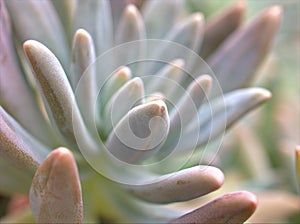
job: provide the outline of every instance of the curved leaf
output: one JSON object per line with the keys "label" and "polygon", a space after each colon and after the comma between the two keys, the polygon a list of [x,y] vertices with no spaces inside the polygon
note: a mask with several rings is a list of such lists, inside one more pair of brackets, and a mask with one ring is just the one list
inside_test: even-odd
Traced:
{"label": "curved leaf", "polygon": [[124,186],[134,195],[144,200],[154,203],[168,203],[175,202],[184,201],[196,198],[207,194],[219,188],[223,183],[224,177],[222,172],[218,168],[206,166],[198,166],[186,169],[173,173],[162,176],[156,179],[149,183],[145,183],[144,185],[130,186]]}
{"label": "curved leaf", "polygon": [[[196,125],[191,124],[187,129],[185,140],[185,143],[189,144],[191,138],[195,137],[193,132],[199,133],[198,138],[197,146],[200,146],[206,143],[208,140],[213,139],[220,134],[233,125],[233,124],[250,111],[257,107],[271,98],[271,93],[263,88],[250,88],[246,89],[242,89],[231,92],[224,95],[224,98],[220,97],[211,102],[210,106],[206,106],[199,112],[198,117],[200,121],[200,126],[201,130],[199,132],[197,123]],[[188,146],[185,147],[189,148]]]}
{"label": "curved leaf", "polygon": [[57,131],[72,147],[77,148],[76,140],[74,132],[73,122],[80,124],[80,129],[83,135],[87,136],[87,132],[84,126],[83,121],[76,103],[74,95],[65,73],[59,62],[50,50],[40,43],[33,40],[29,40],[24,43],[24,49],[35,75],[36,80],[45,105],[52,124],[53,124]]}
{"label": "curved leaf", "polygon": [[121,161],[132,163],[136,163],[141,161],[148,157],[158,150],[163,144],[167,136],[169,129],[169,119],[166,104],[162,101],[158,100],[137,106],[128,112],[117,125],[109,136],[106,145],[108,151]]}
{"label": "curved leaf", "polygon": [[31,173],[36,170],[38,166],[42,159],[38,157],[36,153],[34,153],[34,149],[30,149],[28,145],[18,136],[12,128],[10,122],[9,124],[1,112],[0,117],[0,155],[4,158],[11,162],[17,167],[21,169],[25,169]]}
{"label": "curved leaf", "polygon": [[103,116],[103,128],[105,136],[107,136],[120,120],[121,118],[129,112],[131,108],[140,104],[143,103],[144,91],[143,81],[140,78],[136,77],[125,84],[114,94],[108,102],[105,108]]}
{"label": "curved leaf", "polygon": [[244,223],[254,212],[256,208],[257,204],[257,200],[256,196],[249,192],[243,191],[239,192],[235,192],[226,194],[221,197],[216,199],[201,207],[181,217],[170,222],[171,223]]}
{"label": "curved leaf", "polygon": [[10,27],[10,21],[7,14],[5,6],[1,0],[0,17],[1,15],[0,22],[0,63],[1,68],[0,77],[0,104],[8,112],[26,129],[45,144],[49,144],[51,146],[56,144],[57,142],[56,136],[54,136],[53,131],[46,121],[37,102],[33,92],[24,78],[20,68],[14,51],[13,38]]}
{"label": "curved leaf", "polygon": [[69,57],[68,53],[69,51],[67,42],[64,30],[56,12],[53,6],[50,1],[42,0],[37,1],[33,0],[20,1],[16,0],[9,0],[5,2],[11,15],[12,23],[17,36],[20,40],[21,44],[25,41],[29,39],[33,39],[44,43],[51,51],[55,53],[65,69],[69,69]]}

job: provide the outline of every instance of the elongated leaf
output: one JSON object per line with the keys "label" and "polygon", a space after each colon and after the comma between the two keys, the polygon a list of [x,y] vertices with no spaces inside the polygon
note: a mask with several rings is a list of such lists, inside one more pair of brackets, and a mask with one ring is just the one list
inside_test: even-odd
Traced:
{"label": "elongated leaf", "polygon": [[128,67],[124,66],[123,66],[119,68],[118,68],[116,72],[109,78],[103,87],[100,98],[101,97],[103,101],[104,102],[101,102],[103,108],[111,97],[129,80],[132,76],[131,71]]}
{"label": "elongated leaf", "polygon": [[73,40],[72,53],[72,57],[71,72],[70,76],[73,89],[75,90],[80,79],[87,68],[91,63],[95,61],[96,58],[93,39],[87,31],[83,29],[80,29],[76,31]]}
{"label": "elongated leaf", "polygon": [[[221,86],[223,91],[227,92],[234,89],[246,86],[251,79],[254,73],[261,64],[269,51],[280,23],[282,9],[278,6],[274,6],[265,10],[255,19],[248,25],[237,30],[221,45],[215,53],[208,58],[208,63],[215,74],[219,83]],[[215,94],[214,89],[212,94]]]}
{"label": "elongated leaf", "polygon": [[103,0],[88,1],[84,0],[78,0],[76,9],[74,17],[74,32],[81,28],[86,30],[93,38],[95,42],[96,56],[100,55],[105,51],[111,48],[113,44],[113,33],[111,13],[110,5],[109,1]]}
{"label": "elongated leaf", "polygon": [[147,38],[151,39],[153,38],[158,39],[163,37],[166,33],[174,24],[179,17],[181,9],[182,9],[183,5],[182,6],[183,1],[179,0],[174,0],[170,1],[147,1],[143,8],[142,12],[145,22],[147,33]]}
{"label": "elongated leaf", "polygon": [[81,188],[78,172],[74,158],[70,151],[65,148],[58,148],[51,153],[41,165],[38,169],[34,177],[30,191],[30,203],[35,221],[39,223],[82,223],[83,215],[82,207]]}
{"label": "elongated leaf", "polygon": [[129,42],[135,41],[133,45],[126,45],[127,47],[130,46],[129,49],[123,50],[118,52],[114,59],[117,65],[122,65],[122,64],[126,65],[125,61],[130,61],[134,62],[128,65],[133,72],[133,74],[140,73],[138,70],[141,66],[139,62],[144,59],[145,51],[145,46],[142,42],[137,40],[142,40],[146,39],[145,28],[143,20],[137,8],[133,5],[128,5],[124,10],[122,17],[117,27],[115,41],[116,45],[123,44]]}
{"label": "elongated leaf", "polygon": [[[108,79],[105,83],[100,92],[99,95],[97,103],[97,108],[98,106],[99,110],[98,114],[96,114],[96,121],[98,129],[101,130],[106,129],[106,127],[105,123],[110,123],[103,120],[103,114],[105,110],[106,105],[113,95],[131,78],[131,69],[125,66],[122,66],[116,70]],[[104,131],[100,131],[100,134],[109,133],[105,131]]]}
{"label": "elongated leaf", "polygon": [[250,111],[257,107],[268,100],[271,96],[270,92],[264,89],[260,88],[250,88],[246,89],[242,89],[234,91],[224,95],[224,99],[223,97],[218,98],[211,102],[211,106],[206,106],[198,115],[200,122],[200,133],[198,129],[198,125],[194,125],[191,123],[190,127],[187,128],[187,132],[185,133],[183,138],[186,144],[184,148],[190,148],[189,143],[195,136],[192,132],[198,133],[198,139],[197,146],[200,146],[219,135],[231,126],[242,117]]}
{"label": "elongated leaf", "polygon": [[[76,141],[73,128],[73,122],[81,123],[82,121],[72,90],[65,73],[58,60],[49,49],[37,41],[29,40],[24,43],[24,49],[35,75],[36,80],[45,105],[52,124],[56,127],[57,132],[73,147],[76,148]],[[84,127],[81,126],[83,133],[85,132]]]}
{"label": "elongated leaf", "polygon": [[170,222],[171,223],[243,223],[252,215],[256,208],[257,204],[257,200],[256,196],[249,192],[243,191],[239,192],[235,192],[226,194],[219,198],[218,198],[211,202],[181,217]]}
{"label": "elongated leaf", "polygon": [[0,106],[0,115],[5,122],[18,138],[22,140],[32,151],[39,160],[40,161],[44,160],[50,151],[49,147],[44,145],[41,143],[36,139],[21,126]]}
{"label": "elongated leaf", "polygon": [[104,113],[103,119],[105,135],[107,136],[111,131],[113,127],[115,127],[122,117],[128,113],[133,107],[143,103],[144,91],[143,81],[140,78],[136,77],[125,84],[112,96],[110,100],[107,104]]}
{"label": "elongated leaf", "polygon": [[115,44],[120,44],[136,40],[145,39],[146,37],[145,28],[143,20],[137,8],[133,5],[128,5],[124,10],[123,14],[116,31]]}
{"label": "elongated leaf", "polygon": [[132,163],[137,163],[143,160],[159,150],[166,138],[169,130],[169,119],[166,104],[162,101],[154,101],[133,108],[118,124],[108,138],[106,145],[108,151],[121,161]]}
{"label": "elongated leaf", "polygon": [[[209,75],[201,75],[189,85],[188,89],[185,93],[181,98],[173,110],[170,115],[170,131],[165,143],[164,147],[157,156],[161,159],[171,152],[171,150],[176,151],[182,151],[183,148],[185,148],[185,143],[190,145],[189,149],[191,149],[193,145],[196,146],[197,138],[200,132],[199,130],[200,124],[197,115],[200,107],[204,101],[209,91],[211,85],[212,79]],[[194,127],[193,133],[189,133],[188,137],[183,134],[189,127],[189,123],[192,123]]]}
{"label": "elongated leaf", "polygon": [[245,13],[246,9],[246,1],[238,1],[232,5],[227,9],[207,20],[204,31],[203,43],[199,55],[204,58],[205,58],[215,51],[221,43],[229,36],[241,25],[243,17]]}
{"label": "elongated leaf", "polygon": [[[183,58],[186,63],[185,68],[189,71],[195,63],[197,59],[196,55],[191,55],[191,53],[198,52],[200,45],[201,47],[203,33],[204,29],[203,15],[199,13],[196,13],[186,18],[174,25],[172,29],[162,38],[170,42],[165,42],[164,46],[155,49],[152,54],[151,54],[153,58],[160,59],[164,59],[164,61],[171,61],[177,58]],[[186,57],[181,54],[183,53],[178,51],[178,48],[174,47],[177,43],[189,49],[189,55],[186,59]],[[147,72],[151,74],[156,73],[160,68],[160,64],[156,63],[153,67],[148,68]],[[196,74],[204,74],[198,72]],[[171,42],[177,42],[175,43]]]}
{"label": "elongated leaf", "polygon": [[53,0],[51,1],[56,10],[61,22],[63,26],[65,31],[66,31],[68,43],[71,43],[72,37],[72,22],[74,18],[74,15],[76,7],[76,0]]}
{"label": "elongated leaf", "polygon": [[[76,33],[73,40],[72,55],[71,74],[70,75],[74,92],[76,91],[76,99],[82,115],[86,122],[88,126],[92,126],[94,123],[93,108],[96,101],[97,96],[96,83],[96,71],[95,66],[92,66],[92,63],[96,60],[94,44],[93,40],[89,33],[83,29],[79,29]],[[78,84],[80,80],[81,84],[79,86]]]}
{"label": "elongated leaf", "polygon": [[0,115],[0,155],[4,158],[12,163],[17,167],[22,169],[26,169],[29,173],[33,173],[37,168],[41,160],[34,152],[34,149],[30,149],[22,139],[16,134],[7,121],[4,117],[2,113]]}
{"label": "elongated leaf", "polygon": [[1,0],[0,23],[0,64],[1,68],[0,77],[0,103],[5,109],[7,111],[31,133],[43,142],[50,145],[54,145],[57,141],[54,136],[52,131],[44,118],[33,94],[32,90],[26,82],[19,67],[13,45],[13,37],[10,28],[10,23],[5,6]]}
{"label": "elongated leaf", "polygon": [[217,189],[222,185],[224,177],[222,172],[218,168],[206,166],[201,167],[197,166],[170,174],[162,176],[158,178],[151,183],[145,183],[145,185],[131,186],[127,186],[130,192],[136,196],[144,200],[154,203],[167,203],[190,200],[207,194]]}
{"label": "elongated leaf", "polygon": [[193,114],[193,111],[196,112],[200,109],[199,108],[204,101],[209,92],[211,84],[212,84],[212,79],[210,76],[206,75],[201,75],[195,80],[190,84],[185,94],[180,100],[176,106],[177,106],[176,110],[170,115],[170,118],[171,128],[178,128],[178,126],[181,126],[182,128],[186,127],[189,123],[195,116],[195,114]]}
{"label": "elongated leaf", "polygon": [[149,94],[156,92],[162,93],[166,99],[167,99],[173,103],[174,103],[177,98],[179,97],[177,92],[176,91],[180,85],[184,77],[182,73],[185,64],[184,60],[180,59],[176,59],[167,64],[151,77],[148,79],[146,79],[146,92]]}
{"label": "elongated leaf", "polygon": [[199,13],[196,13],[186,18],[177,24],[168,32],[164,38],[164,39],[176,42],[183,45],[188,48],[192,50],[197,51],[200,45],[201,45],[203,32],[203,15]]}
{"label": "elongated leaf", "polygon": [[21,43],[29,39],[33,39],[41,42],[45,44],[51,51],[55,53],[65,69],[69,69],[69,62],[68,47],[65,34],[62,25],[59,20],[58,16],[53,6],[50,1],[42,0],[37,1],[33,0],[22,1],[14,0],[9,0],[5,2],[11,15],[12,23],[17,36],[20,40]]}
{"label": "elongated leaf", "polygon": [[112,10],[111,10],[113,21],[113,27],[116,29],[117,26],[120,21],[120,19],[122,15],[122,13],[126,6],[130,4],[134,4],[136,7],[140,9],[143,5],[145,1],[146,0],[125,0],[121,1],[117,0],[111,0],[113,1],[109,1]]}

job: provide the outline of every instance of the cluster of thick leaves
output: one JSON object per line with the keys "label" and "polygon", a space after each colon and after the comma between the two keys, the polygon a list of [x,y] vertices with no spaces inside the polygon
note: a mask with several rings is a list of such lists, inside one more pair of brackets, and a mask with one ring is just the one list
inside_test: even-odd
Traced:
{"label": "cluster of thick leaves", "polygon": [[[202,15],[198,13],[181,19],[182,1],[147,1],[140,12],[134,5],[124,5],[124,1],[113,1],[111,12],[109,0],[86,1],[41,1],[27,0],[21,1],[9,0],[1,3],[1,29],[0,136],[0,167],[5,167],[6,172],[1,174],[0,191],[9,194],[27,191],[30,185],[30,202],[35,222],[83,222],[83,206],[86,213],[85,220],[95,220],[98,215],[120,221],[161,221],[175,223],[203,223],[244,222],[254,212],[257,202],[256,197],[248,192],[233,192],[216,199],[191,212],[175,210],[156,205],[190,200],[209,193],[219,188],[223,182],[223,173],[217,168],[209,166],[194,166],[169,174],[151,173],[139,185],[117,184],[95,174],[79,154],[78,134],[85,149],[92,153],[104,147],[95,140],[89,129],[93,124],[93,107],[97,97],[97,77],[102,73],[89,67],[99,55],[117,45],[148,38],[162,39],[178,43],[196,52],[205,59],[216,75],[215,79],[195,63],[180,58],[180,52],[175,52],[168,65],[157,68],[153,76],[173,81],[186,88],[184,94],[176,95],[177,90],[166,82],[151,81],[145,84],[140,77],[135,77],[136,70],[127,66],[120,67],[108,80],[102,92],[96,124],[106,148],[113,154],[127,162],[137,163],[146,161],[157,148],[148,147],[152,141],[162,136],[162,144],[159,149],[168,150],[172,148],[179,129],[183,126],[183,135],[178,162],[191,147],[199,148],[220,134],[249,111],[270,98],[270,92],[260,88],[238,89],[245,87],[269,50],[280,21],[281,8],[276,6],[265,10],[246,26],[240,26],[245,9],[245,2],[239,2],[204,24]],[[132,148],[123,144],[116,133],[126,133],[130,131],[144,135],[149,131],[149,121],[158,117],[162,122],[153,123],[151,138],[142,144],[143,152],[128,153]],[[80,95],[73,93],[87,67],[90,74]],[[96,153],[95,163],[102,163],[108,170],[115,164]],[[199,75],[192,81],[183,77],[182,72],[187,67]],[[175,95],[176,111],[164,101]],[[172,54],[172,49],[150,49],[159,54]],[[215,108],[211,114],[205,100],[208,94],[212,98],[211,106]],[[197,117],[191,117],[189,112],[191,103],[197,110]],[[216,79],[224,92],[224,96],[218,95]],[[128,58],[142,50],[134,48],[134,52],[128,52]],[[201,132],[194,123],[195,118],[200,120]],[[82,174],[80,181],[74,154]],[[82,195],[85,202],[97,205],[82,205]],[[89,185],[90,177],[99,178]],[[78,125],[76,134],[73,126],[74,122]],[[126,134],[124,140],[133,141]],[[195,137],[197,145],[190,145]],[[24,180],[24,185],[18,184],[18,180]],[[128,129],[128,119],[133,125]],[[109,118],[114,112],[114,119]],[[21,50],[22,43],[25,53]],[[113,109],[116,104],[118,109]]]}

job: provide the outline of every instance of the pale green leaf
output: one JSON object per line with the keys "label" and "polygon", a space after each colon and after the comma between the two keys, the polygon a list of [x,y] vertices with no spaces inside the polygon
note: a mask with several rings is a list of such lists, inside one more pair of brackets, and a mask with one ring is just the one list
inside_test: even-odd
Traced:
{"label": "pale green leaf", "polygon": [[31,64],[41,94],[52,125],[56,128],[57,132],[60,133],[64,140],[74,148],[78,147],[77,146],[74,130],[74,126],[73,121],[80,125],[76,128],[81,132],[82,136],[88,136],[87,130],[85,128],[83,121],[76,103],[74,95],[65,73],[62,67],[56,57],[50,50],[40,43],[33,40],[29,40],[24,43],[24,49],[28,59]]}
{"label": "pale green leaf", "polygon": [[56,136],[54,136],[53,131],[46,121],[37,102],[33,91],[24,78],[18,63],[17,64],[17,59],[13,44],[13,38],[10,27],[10,22],[6,10],[5,5],[1,2],[0,21],[0,30],[1,28],[0,37],[0,64],[1,68],[0,77],[0,105],[8,112],[26,129],[44,143],[51,145],[57,144]]}
{"label": "pale green leaf", "polygon": [[186,169],[176,172],[158,177],[158,178],[140,185],[125,186],[132,194],[144,200],[154,203],[167,203],[190,200],[207,194],[219,188],[223,183],[224,177],[222,172],[218,168],[207,166],[197,166],[190,168]]}
{"label": "pale green leaf", "polygon": [[108,102],[105,108],[102,120],[103,120],[103,128],[105,136],[109,136],[108,135],[114,127],[115,127],[122,117],[126,115],[133,107],[143,103],[144,91],[143,81],[140,78],[136,77],[125,84],[114,94]]}
{"label": "pale green leaf", "polygon": [[68,54],[69,50],[64,30],[57,14],[53,6],[50,1],[42,0],[37,1],[33,0],[20,1],[16,0],[9,0],[5,2],[8,8],[17,38],[19,38],[21,44],[25,41],[29,39],[33,39],[44,43],[51,51],[55,53],[57,57],[61,62],[64,68],[64,69],[68,69],[70,63]]}
{"label": "pale green leaf", "polygon": [[144,25],[143,20],[137,8],[133,5],[128,5],[124,10],[122,17],[117,28],[115,37],[115,41],[116,45],[136,40],[144,39],[146,38],[145,29]]}
{"label": "pale green leaf", "polygon": [[82,0],[78,0],[76,10],[75,9],[73,33],[74,33],[79,29],[85,29],[93,38],[95,42],[96,56],[101,54],[113,46],[113,32],[111,12],[110,6],[110,2],[105,0],[96,0],[90,1]]}
{"label": "pale green leaf", "polygon": [[[200,121],[200,132],[198,125],[191,124],[184,135],[185,142],[187,143],[192,140],[190,139],[195,137],[193,133],[194,132],[198,133],[197,146],[201,146],[209,140],[211,140],[223,133],[240,119],[244,116],[250,111],[254,109],[271,98],[271,93],[265,89],[259,88],[249,88],[247,89],[242,89],[230,92],[224,95],[224,97],[220,97],[209,103],[211,104],[206,106],[199,112],[198,116]],[[191,147],[186,145],[186,149]]]}
{"label": "pale green leaf", "polygon": [[147,32],[147,38],[151,38],[150,39],[154,38],[158,39],[163,37],[166,33],[174,24],[179,17],[180,16],[180,12],[183,6],[183,0],[161,1],[153,0],[155,1],[147,1],[143,7],[142,14],[144,18]]}
{"label": "pale green leaf", "polygon": [[166,104],[162,101],[153,101],[148,103],[137,106],[130,110],[127,115],[123,117],[121,121],[117,125],[109,136],[106,142],[106,146],[109,152],[115,156],[119,160],[130,163],[135,163],[140,162],[154,153],[162,146],[167,136],[169,129],[169,119]]}

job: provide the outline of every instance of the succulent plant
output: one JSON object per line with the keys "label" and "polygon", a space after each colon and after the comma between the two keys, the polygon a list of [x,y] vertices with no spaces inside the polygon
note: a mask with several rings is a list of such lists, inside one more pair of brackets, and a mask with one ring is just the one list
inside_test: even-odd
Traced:
{"label": "succulent plant", "polygon": [[[210,143],[222,138],[224,131],[248,112],[269,99],[271,95],[267,90],[260,88],[246,88],[269,50],[280,22],[281,8],[276,6],[266,9],[248,24],[240,27],[246,6],[242,0],[205,23],[200,12],[190,16],[184,15],[184,1],[146,1],[140,10],[133,4],[126,5],[126,1],[85,0],[73,1],[35,1],[31,0],[21,1],[9,0],[1,2],[1,35],[0,156],[1,175],[0,188],[2,194],[29,193],[31,210],[35,222],[112,222],[223,223],[227,222],[240,223],[246,221],[254,211],[258,202],[254,194],[244,191],[229,193],[191,211],[171,205],[175,202],[184,202],[207,194],[221,187],[224,178],[221,170],[208,164],[215,155],[208,151],[217,145]],[[210,155],[207,159],[204,152]]]}

